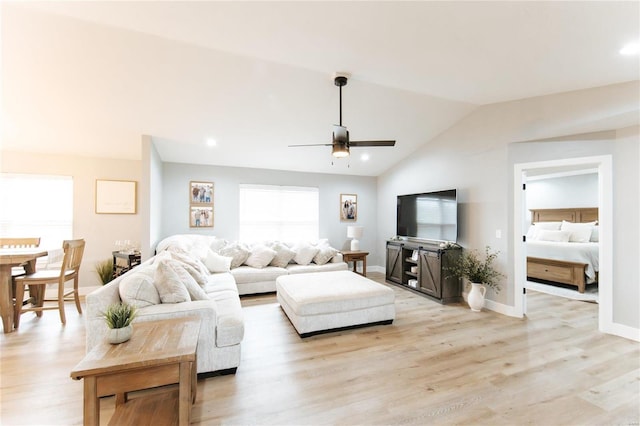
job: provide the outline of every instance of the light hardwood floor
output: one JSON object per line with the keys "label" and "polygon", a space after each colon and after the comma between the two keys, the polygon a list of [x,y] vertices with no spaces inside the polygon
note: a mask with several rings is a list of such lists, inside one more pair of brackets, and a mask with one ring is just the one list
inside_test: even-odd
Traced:
{"label": "light hardwood floor", "polygon": [[[192,412],[194,423],[235,425],[258,424],[280,425],[487,424],[591,425],[636,424],[640,423],[640,344],[597,332],[597,305],[532,292],[528,298],[529,318],[520,320],[489,312],[473,313],[465,305],[441,305],[393,285],[396,295],[397,320],[391,325],[357,329],[300,339],[272,295],[243,298],[246,332],[242,347],[242,362],[235,376],[212,377],[198,381],[198,397]],[[82,424],[82,382],[70,380],[69,372],[84,355],[84,328],[81,316],[70,306],[66,326],[62,326],[57,315],[45,312],[40,320],[33,314],[23,315],[19,332],[1,336],[0,424]],[[101,421],[105,424],[113,410],[113,398],[104,398]],[[369,274],[382,283],[382,274]]]}

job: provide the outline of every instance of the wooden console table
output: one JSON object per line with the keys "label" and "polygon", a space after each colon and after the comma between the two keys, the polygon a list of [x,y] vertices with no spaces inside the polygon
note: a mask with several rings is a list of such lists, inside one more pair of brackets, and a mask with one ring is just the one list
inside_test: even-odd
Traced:
{"label": "wooden console table", "polygon": [[[362,251],[341,251],[345,262],[353,262],[353,272],[358,273],[361,275],[366,276],[366,258],[370,252]],[[363,265],[362,268],[362,273],[357,272],[357,262],[361,260]]]}
{"label": "wooden console table", "polygon": [[[76,380],[84,379],[84,425],[99,425],[100,397],[116,395],[116,411],[112,419],[113,424],[123,420],[128,424],[140,424],[135,418],[148,419],[158,412],[171,412],[161,420],[163,424],[177,418],[179,426],[190,424],[191,407],[196,397],[196,352],[201,319],[195,318],[177,318],[168,320],[134,323],[131,340],[116,346],[105,342],[95,347],[71,372],[71,377]],[[171,384],[178,384],[178,390],[149,396],[139,396],[128,401],[127,393]]]}

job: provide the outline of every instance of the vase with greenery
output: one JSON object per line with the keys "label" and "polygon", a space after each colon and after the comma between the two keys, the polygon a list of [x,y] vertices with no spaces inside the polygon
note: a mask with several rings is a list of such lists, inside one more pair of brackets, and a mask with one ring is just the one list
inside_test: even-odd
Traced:
{"label": "vase with greenery", "polygon": [[108,306],[104,314],[105,320],[109,330],[107,337],[108,341],[113,344],[117,344],[129,340],[132,334],[132,322],[135,318],[137,312],[135,306],[124,303],[116,303]]}
{"label": "vase with greenery", "polygon": [[477,250],[472,250],[464,251],[457,260],[447,268],[451,275],[468,280],[471,284],[471,290],[467,298],[470,308],[474,311],[480,311],[484,304],[484,296],[486,292],[485,286],[492,288],[497,294],[501,289],[498,281],[505,276],[496,269],[493,264],[496,259],[499,252],[492,252],[490,247],[486,245],[485,250],[484,259],[481,259],[480,255]]}
{"label": "vase with greenery", "polygon": [[113,265],[113,259],[105,259],[104,261],[98,261],[95,265],[95,269],[99,276],[103,285],[109,283],[113,278],[113,274],[114,270]]}

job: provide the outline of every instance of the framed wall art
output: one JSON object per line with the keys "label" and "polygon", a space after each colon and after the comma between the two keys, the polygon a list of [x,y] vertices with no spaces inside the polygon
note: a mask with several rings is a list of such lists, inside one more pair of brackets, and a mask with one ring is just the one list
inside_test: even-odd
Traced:
{"label": "framed wall art", "polygon": [[107,180],[97,179],[95,189],[95,212],[98,214],[137,214],[137,181],[111,180]]}
{"label": "framed wall art", "polygon": [[340,217],[341,221],[357,221],[357,194],[340,194]]}
{"label": "framed wall art", "polygon": [[214,209],[214,182],[195,181],[191,181],[189,185],[189,226],[193,228],[212,228],[214,221]]}

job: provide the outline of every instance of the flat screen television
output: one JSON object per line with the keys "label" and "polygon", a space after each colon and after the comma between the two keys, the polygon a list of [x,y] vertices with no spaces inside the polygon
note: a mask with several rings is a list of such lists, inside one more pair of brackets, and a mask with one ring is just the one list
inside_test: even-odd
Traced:
{"label": "flat screen television", "polygon": [[424,240],[457,242],[457,189],[446,190],[416,194],[402,195],[397,196],[397,236],[401,237]]}

